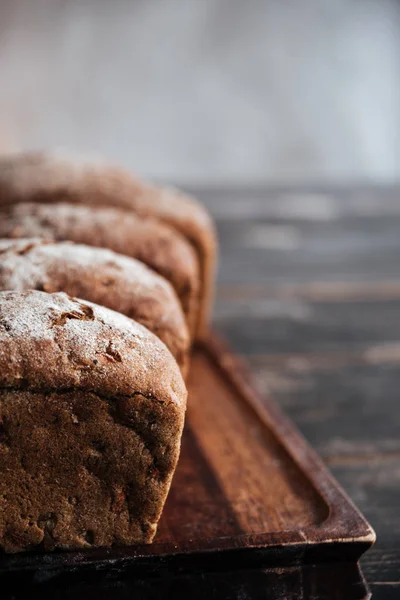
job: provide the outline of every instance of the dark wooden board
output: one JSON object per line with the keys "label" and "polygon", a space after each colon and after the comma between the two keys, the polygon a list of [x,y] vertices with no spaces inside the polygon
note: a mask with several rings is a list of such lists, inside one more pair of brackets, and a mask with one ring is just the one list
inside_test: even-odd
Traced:
{"label": "dark wooden board", "polygon": [[213,571],[171,572],[165,569],[161,576],[145,576],[136,573],[134,577],[126,576],[110,571],[106,574],[93,568],[85,571],[80,570],[67,578],[47,581],[44,577],[39,584],[22,584],[1,588],[1,600],[15,600],[36,598],[54,600],[158,600],[162,599],[203,600],[337,600],[369,600],[370,595],[357,563],[329,563],[316,565],[297,565],[277,568],[221,570]]}
{"label": "dark wooden board", "polygon": [[222,253],[214,324],[228,339],[235,351],[246,357],[261,396],[270,394],[306,437],[371,523],[377,534],[377,544],[361,558],[362,568],[375,599],[400,598],[400,510],[399,429],[400,331],[398,327],[400,312],[400,186],[364,185],[227,186],[195,189],[217,217]]}
{"label": "dark wooden board", "polygon": [[[195,350],[189,384],[189,405],[180,461],[154,544],[138,548],[114,549],[3,556],[0,563],[0,582],[34,584],[45,589],[68,581],[68,586],[81,584],[90,585],[93,575],[115,581],[127,576],[137,581],[144,577],[182,577],[191,573],[190,586],[196,581],[195,573],[207,571],[211,573],[233,571],[252,573],[244,578],[248,585],[266,569],[277,568],[303,580],[317,564],[327,572],[343,572],[343,579],[362,597],[363,582],[356,567],[357,560],[373,543],[376,535],[302,437],[270,401],[262,402],[251,386],[242,364],[213,336],[206,344]],[[312,580],[326,583],[327,579],[314,574]]]}

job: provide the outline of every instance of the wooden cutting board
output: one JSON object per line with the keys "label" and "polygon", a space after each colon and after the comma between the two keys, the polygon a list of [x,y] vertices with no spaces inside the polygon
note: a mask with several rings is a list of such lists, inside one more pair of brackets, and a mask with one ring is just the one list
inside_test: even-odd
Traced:
{"label": "wooden cutting board", "polygon": [[262,568],[285,568],[342,562],[355,565],[360,557],[374,542],[376,534],[302,437],[271,401],[259,399],[251,386],[243,365],[214,335],[195,350],[189,382],[189,396],[187,418],[180,461],[154,543],[150,546],[36,554],[3,555],[0,559],[0,583],[24,581],[30,585],[66,581],[92,573],[118,577],[128,573],[129,577],[162,576],[173,572],[186,573]]}

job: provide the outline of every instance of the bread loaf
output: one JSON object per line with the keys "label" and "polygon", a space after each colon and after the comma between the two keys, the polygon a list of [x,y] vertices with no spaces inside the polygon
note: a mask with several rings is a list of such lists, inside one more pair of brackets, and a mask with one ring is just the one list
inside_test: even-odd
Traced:
{"label": "bread loaf", "polygon": [[149,543],[153,538],[178,458],[186,403],[186,390],[176,362],[164,344],[143,326],[111,310],[58,293],[0,291],[0,547],[9,553],[32,549],[74,548]]}
{"label": "bread loaf", "polygon": [[50,292],[64,291],[71,296],[75,296],[118,311],[144,325],[164,342],[177,360],[183,374],[187,371],[190,340],[184,316],[178,299],[171,285],[163,278],[137,260],[120,255],[108,250],[65,242],[54,242],[31,238],[18,240],[0,239],[0,290],[23,290],[34,289]]}
{"label": "bread loaf", "polygon": [[200,296],[199,266],[194,249],[182,235],[156,220],[148,218],[143,218],[131,213],[107,207],[98,207],[58,203],[54,204],[24,203],[16,204],[4,208],[0,215],[0,237],[12,238],[31,237],[41,237],[62,241],[67,240],[86,245],[106,248],[139,260],[169,281],[174,288],[181,302],[191,333],[194,334],[198,315]]}
{"label": "bread loaf", "polygon": [[213,287],[216,240],[213,224],[205,208],[194,199],[176,190],[159,188],[143,181],[121,169],[105,164],[39,153],[27,153],[4,156],[0,160],[0,206],[21,202],[33,202],[48,203],[61,202],[101,206],[115,206],[134,212],[143,217],[150,217],[159,221],[180,232],[195,248],[199,260],[201,281],[199,310],[197,314],[196,333],[198,337],[204,335],[207,330]]}

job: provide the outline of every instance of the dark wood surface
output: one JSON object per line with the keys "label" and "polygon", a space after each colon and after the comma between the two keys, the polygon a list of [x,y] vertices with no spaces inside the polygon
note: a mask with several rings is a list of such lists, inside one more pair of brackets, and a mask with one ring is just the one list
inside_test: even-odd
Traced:
{"label": "dark wood surface", "polygon": [[315,186],[304,190],[275,188],[195,190],[217,218],[221,252],[215,319],[216,328],[223,333],[234,349],[249,360],[257,388],[263,394],[269,394],[294,421],[371,523],[377,534],[377,543],[360,561],[375,600],[400,598],[400,243],[400,188],[372,186],[330,189]]}
{"label": "dark wood surface", "polygon": [[[244,356],[251,368],[254,383],[263,396],[271,396],[297,425],[374,527],[378,538],[376,544],[361,560],[362,569],[376,600],[400,598],[400,450],[398,397],[400,384],[400,279],[398,265],[400,254],[400,190],[394,188],[314,189],[221,189],[195,190],[216,217],[221,247],[221,257],[214,323],[236,352]],[[342,563],[328,573],[293,569],[276,571],[247,569],[216,573],[210,584],[200,574],[194,585],[181,576],[170,583],[169,594],[186,589],[186,596],[218,598],[329,598],[364,598],[366,593],[359,573]],[[132,598],[132,589],[118,588],[119,598]],[[100,597],[88,582],[87,597]],[[213,502],[219,502],[216,488],[211,486]],[[108,588],[103,587],[100,592],[107,598]],[[157,582],[153,590],[157,598]],[[209,514],[211,528],[214,518]],[[142,597],[139,589],[135,597]]]}
{"label": "dark wood surface", "polygon": [[[143,547],[101,549],[77,552],[31,553],[0,556],[0,583],[17,593],[32,589],[36,594],[57,593],[67,585],[68,592],[83,597],[94,579],[103,594],[105,582],[124,583],[132,593],[140,585],[145,598],[155,593],[154,580],[160,579],[159,590],[164,598],[170,582],[199,590],[199,572],[209,594],[235,597],[234,587],[227,587],[230,577],[245,586],[247,597],[260,597],[268,587],[271,600],[290,593],[290,597],[310,593],[327,599],[340,598],[366,598],[367,590],[357,566],[358,558],[369,549],[375,538],[373,531],[304,439],[270,399],[262,400],[249,383],[249,375],[245,365],[212,335],[209,340],[194,350],[188,384],[189,400],[180,461],[154,543]],[[340,589],[335,583],[340,576]]]}

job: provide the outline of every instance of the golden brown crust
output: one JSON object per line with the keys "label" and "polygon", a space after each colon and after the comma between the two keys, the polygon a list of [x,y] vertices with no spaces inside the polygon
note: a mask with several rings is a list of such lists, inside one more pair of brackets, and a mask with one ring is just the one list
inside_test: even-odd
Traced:
{"label": "golden brown crust", "polygon": [[36,289],[48,292],[64,291],[69,295],[84,299],[120,312],[142,324],[159,337],[171,351],[185,375],[187,370],[189,346],[190,340],[184,316],[178,299],[171,285],[163,278],[138,261],[115,253],[109,250],[74,244],[70,242],[54,242],[33,238],[25,238],[18,240],[0,240],[0,290],[20,290]]}
{"label": "golden brown crust", "polygon": [[186,390],[177,365],[166,347],[148,330],[124,316],[104,308],[59,294],[32,291],[28,292],[0,292],[0,544],[8,553],[26,550],[40,545],[46,549],[150,542],[153,538],[178,457],[186,403]]}
{"label": "golden brown crust", "polygon": [[216,238],[213,223],[206,209],[194,199],[176,190],[159,188],[145,182],[121,169],[104,164],[86,161],[66,159],[57,155],[48,155],[40,153],[26,153],[1,157],[0,163],[0,205],[21,202],[67,202],[108,206],[116,206],[134,211],[138,214],[155,218],[168,224],[185,236],[195,247],[200,260],[202,285],[200,290],[201,300],[197,334],[201,337],[207,330],[212,297],[216,252]]}
{"label": "golden brown crust", "polygon": [[97,305],[72,298],[63,293],[50,294],[38,291],[0,291],[0,387],[20,387],[38,390],[59,390],[72,388],[90,391],[112,398],[118,395],[128,395],[139,392],[145,396],[155,397],[164,402],[175,402],[179,405],[185,397],[185,386],[175,361],[165,345],[145,327],[119,313]]}
{"label": "golden brown crust", "polygon": [[172,284],[181,302],[191,332],[193,333],[198,312],[199,296],[199,286],[198,263],[195,252],[189,243],[178,233],[167,226],[153,219],[139,217],[133,213],[107,207],[97,207],[59,203],[51,204],[22,203],[3,208],[0,220],[0,236],[9,238],[36,237],[52,238],[59,241],[68,240],[91,246],[106,248],[139,260],[161,275]]}

